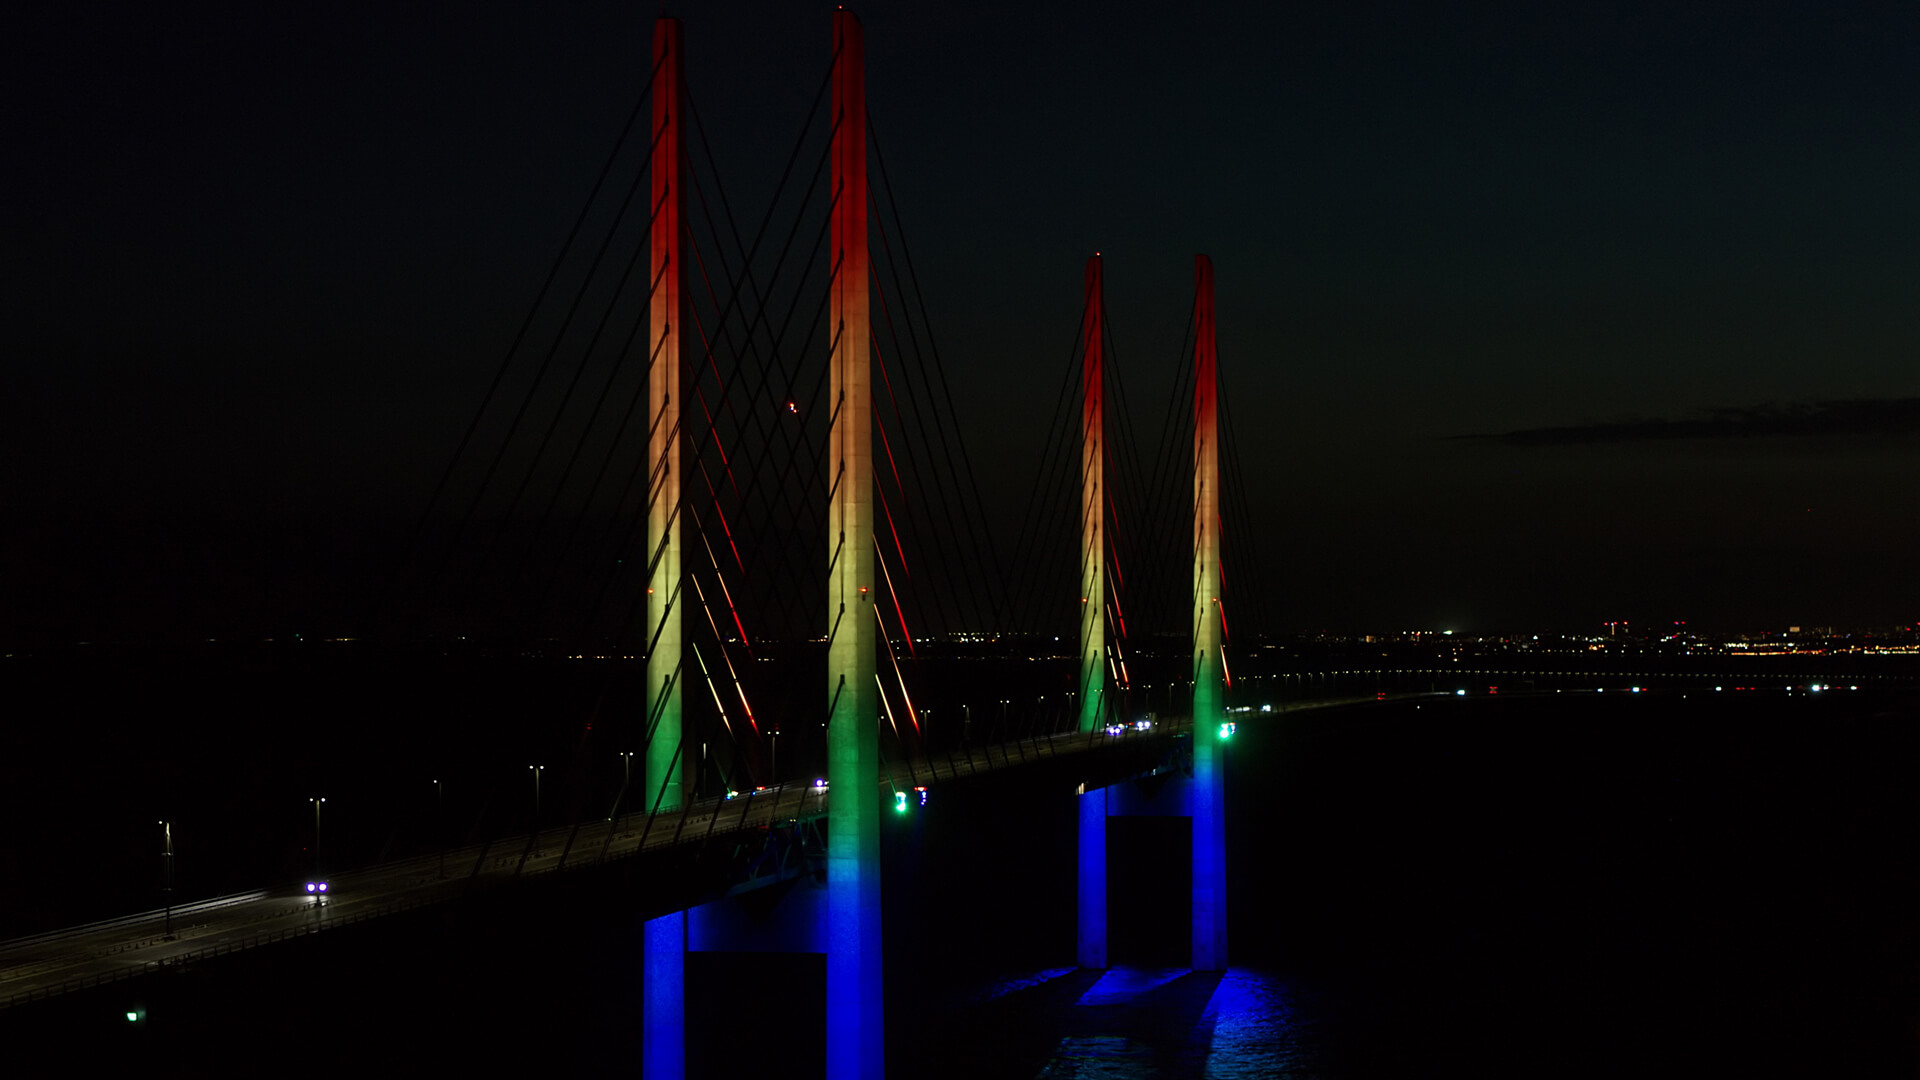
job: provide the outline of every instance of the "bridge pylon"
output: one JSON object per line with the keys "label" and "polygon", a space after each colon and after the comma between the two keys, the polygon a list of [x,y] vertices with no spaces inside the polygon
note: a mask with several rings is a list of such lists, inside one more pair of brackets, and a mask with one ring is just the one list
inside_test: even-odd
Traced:
{"label": "bridge pylon", "polygon": [[[647,538],[651,565],[645,602],[649,641],[646,664],[648,717],[643,794],[652,811],[683,804],[686,747],[682,707],[683,648],[681,531],[681,322],[683,295],[681,230],[684,207],[685,144],[682,124],[683,40],[680,20],[662,15],[653,26],[652,128],[656,136],[650,171],[651,205],[656,208],[650,230],[650,280],[656,283],[649,306],[654,359],[649,368],[650,453],[653,481],[649,497]],[[648,1080],[680,1080],[685,1074],[684,962],[687,927],[685,911],[648,919],[644,937],[643,1074]]]}
{"label": "bridge pylon", "polygon": [[1192,821],[1192,968],[1215,972],[1226,968],[1226,926],[1223,725],[1226,714],[1225,615],[1221,602],[1220,541],[1220,488],[1217,411],[1217,351],[1215,329],[1213,266],[1206,255],[1196,255],[1196,320],[1194,414],[1193,704],[1192,709],[1193,772],[1190,805]]}
{"label": "bridge pylon", "polygon": [[868,235],[867,118],[864,72],[864,34],[857,16],[841,8],[833,15],[832,142],[830,149],[833,196],[830,225],[831,420],[828,449],[828,782],[827,890],[824,935],[827,952],[827,1075],[851,1080],[882,1077],[884,1064],[880,907],[880,815],[878,723],[882,707],[877,679],[880,627],[876,605],[869,250]]}
{"label": "bridge pylon", "polygon": [[[785,895],[772,926],[755,925],[721,900],[649,920],[646,927],[645,1074],[649,1080],[679,1080],[685,1073],[684,956],[705,949],[826,952],[827,1075],[854,1080],[879,1080],[884,1070],[880,904],[880,813],[878,723],[882,706],[877,678],[881,628],[876,614],[867,143],[863,32],[857,17],[843,9],[833,15],[830,258],[830,365],[832,406],[828,456],[827,636],[828,786],[825,890],[797,887]],[[656,699],[646,778],[657,804],[679,804],[686,756],[680,722],[680,637],[675,609],[680,594],[678,437],[685,404],[678,390],[682,139],[680,113],[680,26],[665,16],[656,23],[653,191],[656,214],[653,237],[655,361],[651,383],[654,437],[670,433],[655,450],[657,532],[651,517],[649,536],[656,565],[649,589],[649,684]]]}
{"label": "bridge pylon", "polygon": [[[1086,263],[1082,407],[1083,429],[1080,661],[1079,683],[1080,707],[1078,730],[1086,734],[1104,725],[1106,676],[1105,605],[1106,584],[1103,362],[1104,358],[1103,265],[1097,252]],[[1101,969],[1108,967],[1106,921],[1106,788],[1083,791],[1079,799],[1077,960],[1082,968]]]}
{"label": "bridge pylon", "polygon": [[1192,772],[1147,792],[1131,783],[1081,791],[1079,800],[1077,957],[1081,967],[1100,969],[1108,967],[1106,875],[1107,819],[1114,816],[1183,816],[1191,819],[1191,967],[1197,971],[1223,971],[1227,967],[1224,808],[1224,752],[1225,692],[1228,674],[1224,653],[1226,626],[1221,597],[1216,349],[1212,266],[1205,254],[1196,256],[1196,325],[1193,429],[1192,724]]}

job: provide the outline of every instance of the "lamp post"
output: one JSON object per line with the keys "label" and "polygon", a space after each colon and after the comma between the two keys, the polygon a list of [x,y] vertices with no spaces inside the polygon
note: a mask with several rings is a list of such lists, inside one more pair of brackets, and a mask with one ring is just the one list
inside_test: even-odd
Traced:
{"label": "lamp post", "polygon": [[163,895],[166,912],[165,919],[165,936],[167,940],[173,940],[171,920],[171,897],[173,873],[173,853],[171,841],[171,829],[170,822],[163,820],[159,822],[163,827],[163,864],[164,870]]}
{"label": "lamp post", "polygon": [[540,810],[540,777],[544,767],[540,765],[530,765],[529,768],[533,775],[535,802],[535,809],[532,826],[532,832],[536,857],[540,854],[538,847],[538,841]]}
{"label": "lamp post", "polygon": [[312,797],[309,801],[313,804],[314,814],[314,870],[317,878],[320,873],[322,865],[321,854],[321,806],[327,800],[323,797]]}
{"label": "lamp post", "polygon": [[620,822],[618,824],[623,825],[627,810],[630,803],[631,777],[631,762],[635,752],[620,752],[624,767],[624,778],[620,796],[616,800],[618,805]]}

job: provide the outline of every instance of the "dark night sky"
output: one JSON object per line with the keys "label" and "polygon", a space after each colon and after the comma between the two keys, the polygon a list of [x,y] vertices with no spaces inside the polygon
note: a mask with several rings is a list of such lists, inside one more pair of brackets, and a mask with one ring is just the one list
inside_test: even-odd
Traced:
{"label": "dark night sky", "polygon": [[[1199,251],[1217,265],[1222,358],[1278,599],[1275,628],[1520,630],[1683,619],[1702,627],[1889,624],[1920,619],[1910,539],[1920,467],[1920,308],[1920,19],[1904,4],[1551,4],[1454,14],[1435,4],[874,4],[864,5],[872,103],[963,415],[990,463],[1033,450],[1074,331],[1083,258],[1104,251],[1119,359],[1137,401],[1165,398]],[[652,9],[637,4],[476,4],[50,6],[5,16],[5,133],[0,501],[1,634],[109,637],[321,622],[355,606],[364,553],[418,514],[645,76]],[[737,203],[756,205],[770,189],[829,57],[829,5],[738,2],[675,5],[687,28],[690,85]],[[1039,369],[1030,423],[1002,387]],[[1030,478],[1002,475],[1013,502]]]}

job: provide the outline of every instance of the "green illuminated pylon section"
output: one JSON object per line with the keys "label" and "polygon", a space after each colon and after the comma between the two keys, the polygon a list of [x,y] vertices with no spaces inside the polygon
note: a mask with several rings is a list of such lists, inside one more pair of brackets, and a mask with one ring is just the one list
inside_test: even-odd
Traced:
{"label": "green illuminated pylon section", "polygon": [[678,602],[682,584],[680,509],[681,442],[680,403],[682,277],[680,247],[683,195],[684,143],[681,116],[681,28],[678,20],[663,17],[657,22],[654,36],[655,72],[652,94],[652,119],[655,145],[650,176],[653,216],[650,234],[651,330],[649,378],[651,480],[648,507],[649,572],[646,601],[648,710],[650,728],[646,751],[645,798],[661,807],[678,806],[682,799],[684,752],[681,681],[683,634]]}
{"label": "green illuminated pylon section", "polygon": [[1203,972],[1226,969],[1226,916],[1224,802],[1224,765],[1220,729],[1225,713],[1224,614],[1221,605],[1217,392],[1213,273],[1209,258],[1196,255],[1196,324],[1194,414],[1193,625],[1193,669],[1192,726],[1194,772],[1191,802],[1192,835],[1192,968]]}
{"label": "green illuminated pylon section", "polygon": [[1080,587],[1081,607],[1080,632],[1081,658],[1078,684],[1080,699],[1078,731],[1091,732],[1102,725],[1106,680],[1104,603],[1106,587],[1104,521],[1103,336],[1102,263],[1098,253],[1089,259],[1085,268],[1086,312],[1083,364],[1083,410],[1082,539]]}
{"label": "green illuminated pylon section", "polygon": [[829,781],[826,926],[827,966],[827,1076],[852,1080],[878,1080],[884,1068],[881,985],[878,721],[882,705],[877,680],[878,619],[872,614],[874,571],[874,486],[871,445],[870,286],[868,239],[867,131],[863,33],[857,17],[843,9],[834,12],[833,122],[830,152],[833,190],[830,226],[830,369],[832,404],[828,453],[828,777]]}

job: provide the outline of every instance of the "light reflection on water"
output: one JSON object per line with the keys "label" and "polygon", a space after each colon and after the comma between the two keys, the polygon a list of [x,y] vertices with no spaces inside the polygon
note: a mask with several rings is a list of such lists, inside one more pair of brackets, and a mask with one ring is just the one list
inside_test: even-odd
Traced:
{"label": "light reflection on water", "polygon": [[1303,1002],[1288,982],[1269,972],[1237,968],[1220,975],[1175,968],[1117,967],[1096,977],[1073,968],[1046,968],[1004,979],[982,988],[972,999],[977,1003],[1001,1001],[1011,1005],[1069,974],[1094,979],[1074,1001],[1053,1006],[1053,1016],[1027,1016],[1059,1033],[1032,1076],[1049,1080],[1145,1080],[1149,1078],[1216,1078],[1220,1080],[1283,1077],[1310,1079],[1323,1067],[1322,1029],[1310,1000]]}

